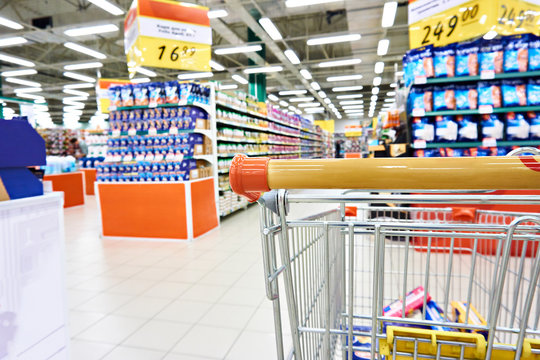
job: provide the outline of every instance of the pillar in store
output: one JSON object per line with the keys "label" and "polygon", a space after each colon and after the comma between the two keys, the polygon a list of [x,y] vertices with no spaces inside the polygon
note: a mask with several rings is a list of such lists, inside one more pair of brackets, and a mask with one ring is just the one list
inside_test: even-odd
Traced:
{"label": "pillar in store", "polygon": [[[266,102],[266,74],[262,73],[260,74],[249,74],[249,94],[254,95],[259,102]],[[248,42],[262,41],[248,26]],[[251,14],[257,21],[261,18],[261,14],[255,9],[251,9]],[[264,60],[266,55],[266,51],[265,44],[261,44],[262,50],[257,52]],[[248,58],[248,66],[256,65],[256,63],[252,60]]]}

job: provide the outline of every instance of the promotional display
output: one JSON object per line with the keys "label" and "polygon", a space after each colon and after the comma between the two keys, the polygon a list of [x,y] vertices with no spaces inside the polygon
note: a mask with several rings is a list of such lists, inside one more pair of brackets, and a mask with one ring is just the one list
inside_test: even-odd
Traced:
{"label": "promotional display", "polygon": [[208,8],[188,3],[184,3],[168,0],[134,0],[128,13],[124,25],[125,38],[124,44],[128,67],[134,73],[137,67],[143,66],[181,70],[208,71],[212,70],[209,64],[211,56],[212,32],[208,15]]}

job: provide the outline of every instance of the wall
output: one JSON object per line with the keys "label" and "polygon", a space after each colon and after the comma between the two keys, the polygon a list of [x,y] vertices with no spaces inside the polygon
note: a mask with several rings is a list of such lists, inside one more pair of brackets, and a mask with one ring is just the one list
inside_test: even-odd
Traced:
{"label": "wall", "polygon": [[361,123],[359,119],[352,120],[348,120],[342,119],[341,120],[337,119],[335,121],[335,132],[338,133],[344,133],[346,124],[347,125],[360,125],[360,123]]}

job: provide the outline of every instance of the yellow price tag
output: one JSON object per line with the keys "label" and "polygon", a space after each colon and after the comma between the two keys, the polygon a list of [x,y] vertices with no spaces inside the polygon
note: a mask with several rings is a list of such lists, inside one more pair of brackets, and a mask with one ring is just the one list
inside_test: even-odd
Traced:
{"label": "yellow price tag", "polygon": [[497,28],[497,33],[504,35],[508,35],[524,33],[531,33],[539,35],[540,27],[540,5],[535,4],[527,1],[519,0],[501,0],[498,5]]}

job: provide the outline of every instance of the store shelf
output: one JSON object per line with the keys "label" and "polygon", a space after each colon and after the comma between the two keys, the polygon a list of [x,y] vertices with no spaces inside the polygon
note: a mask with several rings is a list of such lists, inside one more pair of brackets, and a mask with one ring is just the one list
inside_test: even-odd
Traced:
{"label": "store shelf", "polygon": [[484,80],[510,79],[513,78],[527,78],[531,77],[540,76],[540,71],[531,71],[527,72],[519,72],[505,73],[495,74],[494,77],[482,77],[481,75],[473,76],[448,77],[444,78],[429,78],[424,82],[415,80],[414,84],[417,85],[443,84],[447,83],[466,82],[470,82]]}
{"label": "store shelf", "polygon": [[216,101],[216,105],[222,108],[238,112],[239,113],[250,116],[254,116],[261,119],[268,121],[269,121],[282,125],[295,129],[301,129],[300,127],[272,118],[262,114],[245,110],[220,102]]}
{"label": "store shelf", "polygon": [[218,172],[218,174],[227,174],[229,173],[229,169],[219,169]]}
{"label": "store shelf", "polygon": [[[302,152],[300,151],[294,151],[290,152],[277,152],[269,153],[265,152],[257,153],[245,153],[245,155],[252,156],[265,156],[280,155],[284,155],[299,154]],[[220,158],[229,158],[233,157],[237,154],[236,153],[233,153],[229,154],[218,154],[217,156]]]}
{"label": "store shelf", "polygon": [[210,113],[210,105],[202,103],[196,102],[185,102],[187,103],[169,104],[159,104],[154,106],[146,105],[140,106],[118,107],[113,106],[109,107],[110,112],[111,111],[119,111],[130,110],[143,109],[160,108],[175,107],[194,106],[199,107]]}
{"label": "store shelf", "polygon": [[[419,147],[415,147],[413,143],[412,146],[415,149],[422,149],[427,148],[425,149],[436,148],[461,148],[482,147],[484,146],[482,142],[458,142],[454,143],[426,143],[425,146]],[[522,141],[497,141],[496,144],[497,147],[502,146],[500,147],[519,146],[540,146],[540,140],[524,140]]]}
{"label": "store shelf", "polygon": [[259,132],[272,133],[289,137],[296,138],[303,138],[302,135],[298,134],[293,134],[272,129],[264,127],[261,127],[250,125],[240,123],[221,119],[217,119],[216,122],[219,124],[223,124],[240,128],[254,130]]}
{"label": "store shelf", "polygon": [[430,117],[435,116],[458,115],[476,115],[494,113],[522,112],[536,111],[540,111],[540,106],[523,106],[521,107],[508,107],[494,108],[489,112],[481,112],[477,109],[473,110],[450,110],[438,111],[426,112],[422,115],[417,114],[417,115],[413,114],[412,116],[417,117],[424,117],[422,116]]}
{"label": "store shelf", "polygon": [[[114,138],[121,136],[137,136],[150,135],[150,130],[137,130],[134,134],[127,131],[115,132],[114,129],[109,137]],[[178,133],[199,133],[211,138],[211,130],[205,129],[178,129]],[[155,135],[171,134],[170,130],[156,130]],[[108,144],[103,144],[106,145]]]}
{"label": "store shelf", "polygon": [[248,143],[261,144],[266,143],[266,142],[258,140],[244,139],[226,138],[224,137],[219,137],[218,136],[217,141],[221,142],[225,142],[244,143]]}

